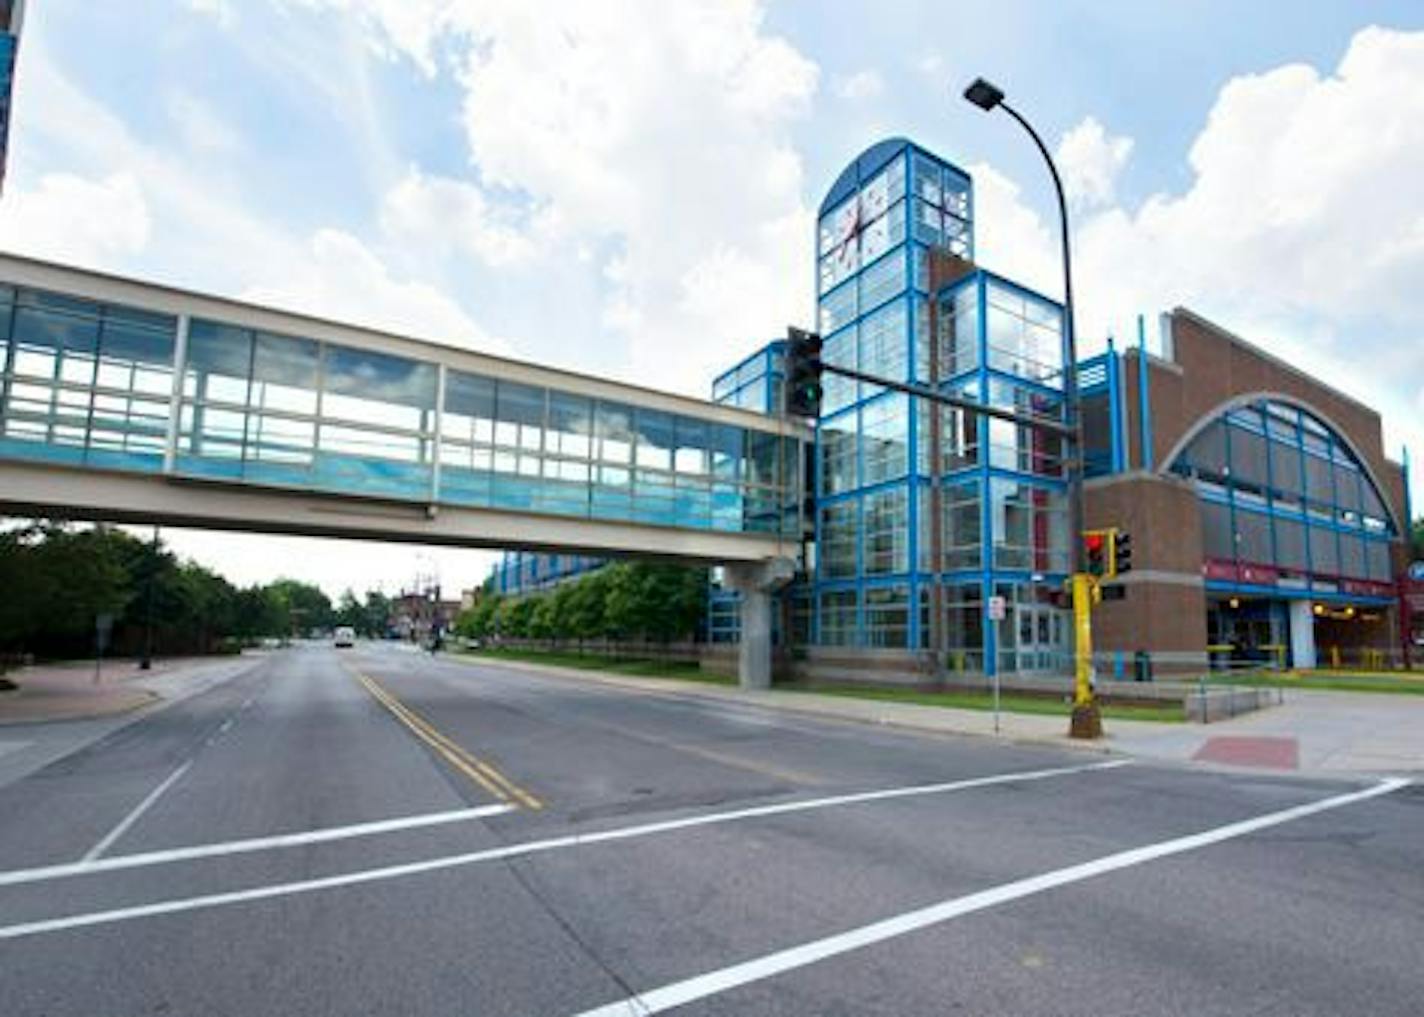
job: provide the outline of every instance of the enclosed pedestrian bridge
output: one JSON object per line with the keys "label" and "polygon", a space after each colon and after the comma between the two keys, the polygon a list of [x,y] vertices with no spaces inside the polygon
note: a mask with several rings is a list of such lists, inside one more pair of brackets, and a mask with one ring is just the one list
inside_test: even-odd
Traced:
{"label": "enclosed pedestrian bridge", "polygon": [[0,509],[3,513],[486,547],[509,547],[641,555],[744,566],[794,556],[800,538],[803,464],[810,432],[796,423],[644,388],[239,302],[12,256],[0,256],[0,358],[4,367],[0,406]]}

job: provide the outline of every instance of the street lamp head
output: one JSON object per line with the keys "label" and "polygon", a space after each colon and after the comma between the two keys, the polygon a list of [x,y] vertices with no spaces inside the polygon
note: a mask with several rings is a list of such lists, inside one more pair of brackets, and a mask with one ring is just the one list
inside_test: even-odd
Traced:
{"label": "street lamp head", "polygon": [[963,95],[965,99],[986,111],[991,111],[1003,101],[1005,95],[1002,90],[982,77],[978,77],[964,90]]}

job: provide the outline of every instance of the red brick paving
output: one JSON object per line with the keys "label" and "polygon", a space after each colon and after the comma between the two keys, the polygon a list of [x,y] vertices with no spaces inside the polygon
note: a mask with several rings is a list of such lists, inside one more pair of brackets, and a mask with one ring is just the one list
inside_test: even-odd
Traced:
{"label": "red brick paving", "polygon": [[1195,760],[1274,769],[1293,770],[1299,768],[1299,746],[1295,737],[1245,736],[1217,736],[1209,738],[1193,756]]}

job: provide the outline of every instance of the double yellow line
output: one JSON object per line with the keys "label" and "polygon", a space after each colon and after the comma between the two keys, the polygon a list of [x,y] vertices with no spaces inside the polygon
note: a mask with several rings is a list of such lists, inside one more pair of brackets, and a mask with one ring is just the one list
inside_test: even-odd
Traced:
{"label": "double yellow line", "polygon": [[452,766],[501,801],[511,801],[527,809],[536,810],[543,808],[540,800],[508,779],[494,767],[472,755],[398,700],[373,679],[358,672],[353,673],[370,693],[414,734],[433,749]]}

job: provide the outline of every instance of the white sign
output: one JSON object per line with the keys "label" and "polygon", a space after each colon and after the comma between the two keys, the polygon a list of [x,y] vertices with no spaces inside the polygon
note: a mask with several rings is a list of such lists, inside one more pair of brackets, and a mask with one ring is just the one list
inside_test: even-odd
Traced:
{"label": "white sign", "polygon": [[987,607],[989,620],[994,621],[1003,621],[1006,617],[1006,601],[1005,597],[996,595],[988,598]]}
{"label": "white sign", "polygon": [[1412,562],[1408,568],[1408,576],[1412,581],[1419,582],[1424,582],[1424,560]]}

